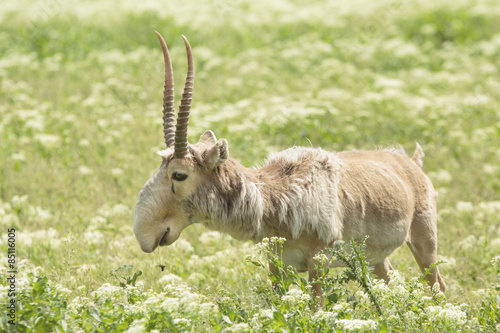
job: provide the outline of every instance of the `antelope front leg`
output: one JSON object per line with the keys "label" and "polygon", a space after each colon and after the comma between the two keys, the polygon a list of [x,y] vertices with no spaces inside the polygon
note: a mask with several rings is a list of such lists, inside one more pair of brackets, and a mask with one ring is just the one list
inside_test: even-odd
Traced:
{"label": "antelope front leg", "polygon": [[[270,272],[274,275],[278,275],[282,278],[283,278],[282,274],[280,274],[279,270],[271,263],[269,263],[269,268]],[[272,287],[274,292],[275,291],[276,293],[277,285],[279,285],[275,282],[272,282]]]}
{"label": "antelope front leg", "polygon": [[316,268],[314,262],[314,260],[310,260],[308,263],[309,283],[311,283],[312,283],[312,290],[313,294],[314,297],[318,300],[321,307],[324,307],[325,303],[325,302],[322,289],[322,284],[318,282],[314,283],[311,282],[313,282],[317,277],[317,273]]}

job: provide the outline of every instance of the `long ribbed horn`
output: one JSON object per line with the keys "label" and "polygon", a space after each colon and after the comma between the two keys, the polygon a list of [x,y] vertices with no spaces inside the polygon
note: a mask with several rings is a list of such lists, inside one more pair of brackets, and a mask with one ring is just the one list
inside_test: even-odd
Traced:
{"label": "long ribbed horn", "polygon": [[165,141],[167,148],[171,146],[174,142],[175,138],[175,106],[174,85],[173,70],[172,65],[167,46],[161,34],[156,31],[155,32],[161,44],[164,58],[165,70],[165,78],[163,104],[163,129]]}
{"label": "long ribbed horn", "polygon": [[174,158],[182,158],[186,155],[188,147],[187,136],[187,131],[191,104],[194,84],[194,66],[192,52],[190,45],[185,36],[181,36],[184,40],[187,52],[188,66],[188,70],[184,90],[178,115],[175,136]]}

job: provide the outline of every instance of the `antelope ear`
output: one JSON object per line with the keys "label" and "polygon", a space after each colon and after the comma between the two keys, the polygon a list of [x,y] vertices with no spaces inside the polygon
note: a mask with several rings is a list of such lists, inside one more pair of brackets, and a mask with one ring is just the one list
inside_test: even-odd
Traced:
{"label": "antelope ear", "polygon": [[226,161],[229,155],[228,148],[228,144],[225,139],[221,139],[216,142],[213,146],[206,151],[204,161],[208,168],[212,169],[220,165]]}
{"label": "antelope ear", "polygon": [[217,140],[214,134],[211,130],[207,130],[200,136],[200,140],[198,141],[208,145],[212,145],[216,144]]}

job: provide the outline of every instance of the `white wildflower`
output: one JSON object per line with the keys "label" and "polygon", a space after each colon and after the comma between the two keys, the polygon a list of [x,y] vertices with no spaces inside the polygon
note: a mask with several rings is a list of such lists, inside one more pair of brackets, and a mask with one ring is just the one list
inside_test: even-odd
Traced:
{"label": "white wildflower", "polygon": [[[22,277],[16,280],[16,287],[19,287],[19,290],[26,289],[30,288],[31,282],[27,277]],[[35,276],[45,276],[45,272],[42,273],[44,274],[38,274]]]}
{"label": "white wildflower", "polygon": [[46,221],[52,218],[52,214],[47,210],[45,210],[40,207],[38,207],[30,206],[28,209],[28,215],[34,219],[35,220],[42,221]]}
{"label": "white wildflower", "polygon": [[19,161],[23,162],[26,161],[26,156],[25,158],[24,152],[20,151],[22,152],[15,153],[11,155],[11,159],[15,161]]}
{"label": "white wildflower", "polygon": [[376,321],[372,320],[347,319],[341,319],[336,322],[336,323],[345,330],[374,330],[378,327]]}
{"label": "white wildflower", "polygon": [[262,328],[262,320],[261,322],[259,313],[254,313],[254,314],[249,322],[250,322],[251,327],[255,330],[258,330]]}
{"label": "white wildflower", "polygon": [[11,200],[11,204],[13,209],[18,209],[23,208],[26,204],[28,200],[28,195],[18,196],[19,195],[14,195]]}
{"label": "white wildflower", "polygon": [[107,120],[103,119],[99,119],[97,122],[98,127],[102,129],[104,129],[108,127],[109,123]]}
{"label": "white wildflower", "polygon": [[389,323],[394,324],[398,323],[400,319],[400,317],[395,315],[392,315],[388,317],[387,320]]}
{"label": "white wildflower", "polygon": [[445,323],[449,325],[463,325],[466,321],[466,314],[459,306],[455,306],[451,304],[447,304],[442,307],[440,306],[430,306],[424,309],[431,321],[440,321]]}
{"label": "white wildflower", "polygon": [[174,274],[170,274],[172,273],[162,276],[158,281],[159,283],[165,287],[169,285],[175,284],[182,281],[182,278]]}
{"label": "white wildflower", "polygon": [[121,116],[121,120],[125,122],[132,122],[134,119],[133,115],[129,113],[123,113]]}
{"label": "white wildflower", "polygon": [[10,213],[3,215],[0,212],[0,224],[2,224],[9,227],[18,227],[20,222],[20,220],[18,216],[14,214]]}
{"label": "white wildflower", "polygon": [[84,239],[91,244],[99,244],[104,243],[105,238],[104,236],[100,231],[96,230],[94,231],[86,231],[83,236],[84,236]]}
{"label": "white wildflower", "polygon": [[496,173],[497,171],[497,167],[493,165],[489,164],[484,164],[483,167],[483,171],[487,174],[492,175]]}
{"label": "white wildflower", "polygon": [[456,210],[461,213],[469,213],[473,211],[474,207],[472,203],[470,202],[466,202],[460,201],[456,203]]}
{"label": "white wildflower", "polygon": [[261,241],[265,244],[268,245],[275,245],[279,244],[283,245],[286,240],[285,238],[276,237],[272,237],[270,238],[265,238]]}
{"label": "white wildflower", "polygon": [[93,174],[93,170],[90,168],[84,165],[82,165],[78,168],[78,172],[82,175],[89,175]]}
{"label": "white wildflower", "polygon": [[497,256],[491,259],[491,261],[493,266],[498,270],[500,270],[500,256]]}
{"label": "white wildflower", "polygon": [[479,205],[479,209],[486,214],[491,215],[496,215],[500,213],[500,201],[488,201],[486,202],[481,202]]}
{"label": "white wildflower", "polygon": [[124,204],[117,204],[112,207],[113,216],[122,216],[127,215],[130,211],[130,207]]}
{"label": "white wildflower", "polygon": [[436,28],[433,24],[427,23],[428,24],[423,24],[420,28],[420,32],[425,35],[434,35],[436,32]]}
{"label": "white wildflower", "polygon": [[208,231],[206,232],[205,232],[198,238],[199,242],[205,245],[207,244],[214,243],[219,243],[222,238],[222,234],[216,231]]}
{"label": "white wildflower", "polygon": [[349,305],[350,304],[344,303],[338,303],[334,305],[332,309],[333,310],[337,312],[344,311],[352,311],[352,310]]}
{"label": "white wildflower", "polygon": [[318,253],[320,254],[315,255],[313,259],[319,267],[325,267],[330,260],[329,256],[323,253]]}
{"label": "white wildflower", "polygon": [[334,312],[325,311],[319,310],[313,315],[313,319],[316,320],[324,320],[328,322],[330,322],[334,321],[337,317],[338,313]]}
{"label": "white wildflower", "polygon": [[135,286],[126,284],[128,285],[125,286],[125,290],[128,296],[141,296],[143,293],[143,289],[141,286],[135,285]]}
{"label": "white wildflower", "polygon": [[260,312],[261,316],[267,318],[272,319],[273,317],[273,311],[270,309],[261,309]]}
{"label": "white wildflower", "polygon": [[373,283],[373,287],[372,285],[374,291],[382,295],[390,292],[390,289],[383,279],[374,279]]}
{"label": "white wildflower", "polygon": [[39,133],[34,135],[34,139],[47,148],[53,148],[59,145],[60,141],[61,140],[59,136],[55,135],[42,133]]}
{"label": "white wildflower", "polygon": [[409,311],[404,314],[404,319],[409,322],[412,322],[418,319],[418,315],[415,313],[411,311]]}
{"label": "white wildflower", "polygon": [[286,294],[281,297],[282,301],[284,302],[288,302],[298,304],[303,304],[309,301],[311,297],[309,294],[303,292],[302,290],[298,289],[290,289]]}
{"label": "white wildflower", "polygon": [[81,274],[88,274],[92,271],[95,271],[96,267],[96,265],[94,264],[88,264],[86,263],[78,267],[77,272]]}
{"label": "white wildflower", "polygon": [[[360,290],[356,292],[355,295],[361,302],[365,304],[369,304],[370,302],[370,300],[368,294]],[[397,288],[401,287],[399,286],[395,287]]]}
{"label": "white wildflower", "polygon": [[484,289],[478,289],[474,291],[474,293],[476,296],[476,297],[480,298],[484,298],[488,296],[488,291]]}
{"label": "white wildflower", "polygon": [[61,245],[61,240],[59,239],[59,235],[56,229],[52,228],[47,229],[42,229],[31,232],[25,232],[20,240],[23,243],[29,245],[33,244],[33,242],[37,242],[46,244],[50,245],[50,247],[55,249]]}
{"label": "white wildflower", "polygon": [[409,295],[409,291],[402,285],[397,285],[399,286],[394,286],[392,289],[392,294],[397,297],[401,299],[404,299],[408,297]]}
{"label": "white wildflower", "polygon": [[385,77],[381,77],[375,80],[374,86],[378,88],[402,88],[406,85],[405,84],[402,80],[391,78]]}
{"label": "white wildflower", "polygon": [[204,302],[206,303],[201,303],[198,307],[198,314],[200,315],[211,316],[215,315],[218,311],[218,309],[216,305],[210,302]]}
{"label": "white wildflower", "polygon": [[179,294],[179,299],[183,308],[187,310],[189,312],[198,312],[199,307],[201,303],[202,305],[204,298],[205,300],[205,296],[195,293],[194,293],[187,289],[186,289],[180,293]]}
{"label": "white wildflower", "polygon": [[197,272],[193,272],[195,273],[190,274],[188,278],[187,277],[188,282],[189,282],[192,284],[200,283],[200,282],[205,280],[207,278],[202,274]]}
{"label": "white wildflower", "polygon": [[28,119],[25,124],[26,127],[38,132],[40,132],[44,130],[45,129],[45,125],[44,120],[41,115],[37,115],[37,116],[31,119]]}
{"label": "white wildflower", "polygon": [[81,139],[79,142],[79,146],[86,147],[90,146],[90,141],[86,139]]}
{"label": "white wildflower", "polygon": [[238,323],[233,325],[227,329],[227,332],[239,332],[237,333],[244,332],[251,332],[251,330],[248,324],[246,323]]}
{"label": "white wildflower", "polygon": [[[161,300],[160,307],[170,312],[174,312],[177,311],[180,306],[180,302],[178,298],[169,297],[165,297],[165,298]],[[153,298],[152,299],[148,298],[145,303],[147,304],[152,303],[156,303],[157,300]]]}
{"label": "white wildflower", "polygon": [[433,294],[436,294],[440,292],[440,285],[437,281],[432,287],[431,289],[432,289]]}
{"label": "white wildflower", "polygon": [[[9,285],[5,285],[5,286],[0,284],[0,298],[3,302],[4,300],[1,298],[6,298],[6,296],[9,292],[10,287]],[[1,273],[3,273],[1,269],[0,272]]]}
{"label": "white wildflower", "polygon": [[107,219],[101,216],[96,216],[90,219],[90,224],[96,227],[99,227],[107,224]]}
{"label": "white wildflower", "polygon": [[21,270],[25,268],[30,266],[30,261],[27,259],[23,259],[18,263],[18,267],[17,265],[18,270]]}
{"label": "white wildflower", "polygon": [[145,290],[145,286],[143,281],[137,281],[135,285],[138,291],[144,292],[143,291]]}
{"label": "white wildflower", "polygon": [[72,291],[66,288],[59,284],[58,284],[54,287],[56,291],[59,295],[60,295],[68,297],[72,292]]}
{"label": "white wildflower", "polygon": [[147,317],[148,312],[149,314],[151,304],[155,304],[154,303],[148,304],[150,303],[142,302],[138,301],[133,304],[128,304],[127,307],[127,313],[132,317],[134,316]]}
{"label": "white wildflower", "polygon": [[452,176],[450,172],[447,170],[442,169],[435,172],[431,172],[429,173],[429,177],[434,181],[435,181],[440,184],[445,185],[450,184],[452,180]]}
{"label": "white wildflower", "polygon": [[124,173],[124,172],[122,169],[118,168],[112,168],[111,171],[111,175],[115,177],[119,177],[123,175]]}
{"label": "white wildflower", "polygon": [[388,284],[390,287],[404,284],[405,283],[405,279],[404,278],[398,270],[392,270],[388,272],[388,274],[390,279]]}
{"label": "white wildflower", "polygon": [[255,250],[260,254],[266,254],[271,251],[272,253],[277,248],[281,247],[287,239],[283,238],[275,237],[268,238],[266,237],[259,243],[255,245]]}
{"label": "white wildflower", "polygon": [[462,240],[458,242],[458,244],[463,250],[467,250],[472,248],[476,245],[477,241],[475,236],[473,235],[469,235],[469,236]]}
{"label": "white wildflower", "polygon": [[173,248],[177,249],[182,252],[185,253],[190,253],[194,252],[194,249],[190,243],[186,240],[181,238],[182,239],[178,239],[173,245]]}
{"label": "white wildflower", "polygon": [[500,238],[495,239],[491,240],[490,244],[490,248],[494,251],[498,253],[500,250]]}
{"label": "white wildflower", "polygon": [[76,115],[74,114],[66,114],[65,116],[64,114],[63,120],[68,123],[76,123],[78,119]]}
{"label": "white wildflower", "polygon": [[176,326],[185,327],[189,327],[191,325],[191,321],[189,319],[183,318],[177,318],[173,320],[173,321]]}
{"label": "white wildflower", "polygon": [[86,297],[77,296],[69,303],[69,307],[72,312],[75,313],[79,313],[80,311],[79,309],[86,306],[90,303],[90,300]]}
{"label": "white wildflower", "polygon": [[444,261],[446,263],[446,267],[452,267],[456,266],[456,259],[452,257],[438,256],[438,260],[440,261]]}
{"label": "white wildflower", "polygon": [[1,216],[12,210],[11,204],[7,202],[2,202],[0,199],[0,216]]}
{"label": "white wildflower", "polygon": [[112,284],[106,283],[93,292],[92,291],[92,295],[96,300],[105,301],[106,299],[117,300],[123,297],[124,295],[124,289],[120,287],[111,285]]}
{"label": "white wildflower", "polygon": [[141,333],[146,332],[146,328],[147,320],[146,318],[140,318],[142,319],[138,319],[134,320],[126,331],[123,332],[127,333]]}
{"label": "white wildflower", "polygon": [[109,205],[105,204],[97,210],[98,214],[107,218],[115,216],[124,216],[130,213],[130,208],[127,206],[123,204],[117,204],[111,207]]}

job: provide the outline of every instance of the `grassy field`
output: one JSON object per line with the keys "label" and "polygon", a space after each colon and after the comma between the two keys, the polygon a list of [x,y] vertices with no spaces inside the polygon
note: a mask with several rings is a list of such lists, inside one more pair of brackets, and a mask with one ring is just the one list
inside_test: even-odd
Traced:
{"label": "grassy field", "polygon": [[[469,0],[297,1],[230,0],[194,1],[129,1],[21,0],[1,5],[0,18],[0,302],[3,310],[15,301],[15,326],[8,323],[10,310],[0,318],[0,331],[39,332],[66,332],[221,331],[227,332],[458,331],[489,332],[500,331],[500,3],[495,0]],[[389,257],[397,272],[389,289],[376,281],[368,292],[355,283],[332,282],[335,292],[325,308],[318,309],[299,275],[281,294],[273,292],[265,269],[249,263],[246,258],[259,255],[253,244],[240,242],[197,225],[189,227],[175,244],[147,255],[141,251],[132,231],[133,213],[138,191],[161,163],[155,152],[163,148],[161,110],[163,82],[162,54],[154,29],[162,33],[170,48],[179,100],[186,69],[185,52],[181,34],[187,35],[193,48],[197,75],[188,135],[192,143],[208,128],[229,142],[230,154],[248,167],[260,165],[269,153],[293,146],[313,146],[335,151],[402,145],[410,155],[417,141],[425,150],[424,168],[439,193],[438,222],[440,269],[447,284],[446,300],[420,284],[418,266],[407,247],[400,248]],[[15,244],[14,282],[8,260],[9,244]],[[377,312],[368,296],[371,292],[379,301],[382,312]],[[341,275],[342,269],[330,271],[331,278]]]}

